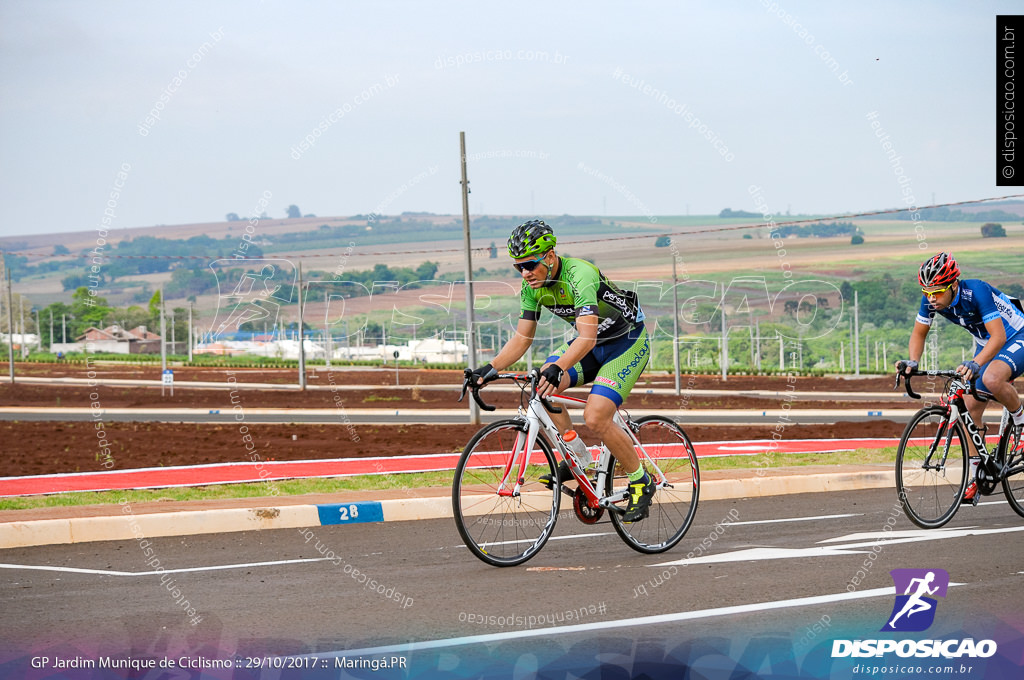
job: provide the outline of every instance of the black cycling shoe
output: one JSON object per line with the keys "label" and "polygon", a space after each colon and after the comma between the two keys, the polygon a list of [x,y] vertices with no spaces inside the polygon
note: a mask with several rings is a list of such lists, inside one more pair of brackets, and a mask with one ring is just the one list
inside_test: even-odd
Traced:
{"label": "black cycling shoe", "polygon": [[636,522],[647,518],[656,487],[649,475],[645,474],[644,478],[628,485],[629,497],[629,502],[621,522],[628,523]]}
{"label": "black cycling shoe", "polygon": [[[558,476],[561,484],[573,479],[573,476],[565,460],[561,460],[558,465]],[[554,488],[552,478],[550,473],[540,476],[537,480],[550,490]]]}

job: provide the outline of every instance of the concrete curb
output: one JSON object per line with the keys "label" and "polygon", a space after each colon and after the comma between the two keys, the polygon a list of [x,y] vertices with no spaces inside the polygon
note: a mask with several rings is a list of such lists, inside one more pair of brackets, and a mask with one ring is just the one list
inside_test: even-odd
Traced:
{"label": "concrete curb", "polygon": [[[408,498],[311,505],[287,505],[246,508],[225,508],[194,511],[134,513],[130,505],[120,505],[120,513],[103,516],[0,522],[0,549],[90,542],[204,534],[377,522],[452,518],[450,496],[418,497],[411,490]],[[702,481],[700,501],[737,498],[895,487],[894,472],[875,470],[745,477]]]}

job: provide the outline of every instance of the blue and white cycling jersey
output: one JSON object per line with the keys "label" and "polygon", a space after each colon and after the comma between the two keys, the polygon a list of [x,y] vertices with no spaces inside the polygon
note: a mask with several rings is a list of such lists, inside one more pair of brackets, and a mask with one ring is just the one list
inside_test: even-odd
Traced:
{"label": "blue and white cycling jersey", "polygon": [[1013,304],[1008,296],[984,281],[973,279],[960,280],[957,295],[950,306],[943,310],[936,310],[931,307],[926,296],[923,296],[917,317],[918,322],[929,326],[936,313],[967,329],[975,339],[976,345],[979,349],[985,345],[990,337],[984,324],[994,319],[1001,318],[1007,340],[1024,329],[1024,314]]}

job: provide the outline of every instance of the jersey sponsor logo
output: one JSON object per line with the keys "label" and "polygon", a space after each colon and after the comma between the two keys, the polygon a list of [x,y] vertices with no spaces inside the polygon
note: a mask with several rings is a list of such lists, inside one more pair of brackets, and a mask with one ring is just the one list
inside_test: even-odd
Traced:
{"label": "jersey sponsor logo", "polygon": [[576,310],[573,306],[556,305],[552,305],[548,308],[550,308],[552,312],[561,317],[572,317],[576,314]]}
{"label": "jersey sponsor logo", "polygon": [[609,378],[602,376],[597,376],[593,382],[606,385],[614,389],[619,389],[619,383]]}
{"label": "jersey sponsor logo", "polygon": [[598,309],[596,305],[584,305],[576,310],[577,316],[585,316],[598,315]]}
{"label": "jersey sponsor logo", "polygon": [[646,357],[649,351],[649,344],[645,342],[640,348],[640,349],[632,361],[625,367],[616,374],[620,381],[625,381],[627,377],[631,375],[634,369],[641,364],[646,365]]}
{"label": "jersey sponsor logo", "polygon": [[607,302],[618,309],[622,313],[623,317],[630,321],[637,321],[638,304],[636,309],[631,309],[631,306],[625,295],[621,295],[610,289],[604,289],[601,293],[601,299]]}
{"label": "jersey sponsor logo", "polygon": [[626,300],[622,297],[609,290],[605,290],[602,294],[603,299],[621,309],[626,308]]}

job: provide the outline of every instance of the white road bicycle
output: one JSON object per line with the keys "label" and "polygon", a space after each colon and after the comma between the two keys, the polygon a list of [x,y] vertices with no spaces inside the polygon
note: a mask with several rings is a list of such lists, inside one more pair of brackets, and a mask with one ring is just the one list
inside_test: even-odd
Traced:
{"label": "white road bicycle", "polygon": [[[468,442],[456,467],[452,491],[453,512],[458,531],[473,555],[493,566],[514,566],[526,562],[544,546],[555,528],[562,494],[572,497],[575,514],[585,525],[599,522],[607,510],[613,527],[625,543],[642,554],[668,551],[681,540],[693,521],[699,498],[699,468],[692,443],[680,426],[666,417],[648,416],[634,420],[619,409],[613,421],[629,435],[647,472],[657,485],[647,519],[631,523],[621,521],[628,501],[627,476],[603,444],[594,469],[584,470],[546,411],[560,412],[559,406],[583,407],[586,401],[558,394],[542,400],[537,394],[538,370],[526,374],[500,373],[493,380],[511,380],[522,389],[518,416],[486,425]],[[483,411],[496,410],[481,400],[475,378],[467,368],[460,402],[468,390]],[[566,461],[573,478],[560,480],[555,451]],[[577,484],[575,489],[565,485],[574,478]],[[556,483],[545,483],[545,474]]]}

